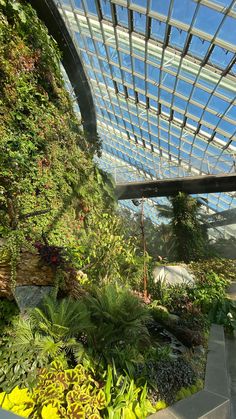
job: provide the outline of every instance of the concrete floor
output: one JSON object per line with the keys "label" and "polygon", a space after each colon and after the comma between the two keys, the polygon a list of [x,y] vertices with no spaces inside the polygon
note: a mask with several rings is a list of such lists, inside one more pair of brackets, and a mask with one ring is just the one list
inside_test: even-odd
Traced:
{"label": "concrete floor", "polygon": [[[227,334],[225,340],[226,344],[227,362],[227,367],[230,387],[231,399],[231,410],[230,419],[236,419],[236,330],[232,336],[228,335]],[[235,301],[236,301],[236,281],[231,283],[228,290],[228,294],[229,298]]]}
{"label": "concrete floor", "polygon": [[227,362],[227,367],[229,380],[230,390],[230,401],[231,399],[230,408],[231,412],[230,413],[230,419],[236,419],[236,335],[234,332],[234,336],[226,336],[226,341],[225,339],[226,344]]}

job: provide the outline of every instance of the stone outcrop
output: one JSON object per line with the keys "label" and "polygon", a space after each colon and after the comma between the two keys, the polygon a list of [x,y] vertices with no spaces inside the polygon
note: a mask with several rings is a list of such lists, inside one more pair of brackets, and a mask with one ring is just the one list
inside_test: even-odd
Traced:
{"label": "stone outcrop", "polygon": [[[16,276],[16,286],[27,285],[34,285],[41,286],[52,285],[54,281],[55,273],[53,269],[49,266],[43,265],[41,260],[39,256],[28,252],[22,252],[20,260],[17,267]],[[0,297],[5,297],[9,299],[13,299],[14,297],[12,292],[11,275],[11,267],[9,261],[5,260],[0,260]]]}

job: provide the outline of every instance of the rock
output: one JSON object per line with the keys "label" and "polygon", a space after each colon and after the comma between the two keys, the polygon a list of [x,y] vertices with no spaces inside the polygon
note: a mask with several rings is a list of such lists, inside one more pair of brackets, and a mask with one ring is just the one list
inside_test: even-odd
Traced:
{"label": "rock", "polygon": [[179,285],[183,284],[187,285],[194,286],[195,282],[194,278],[192,274],[188,272],[186,268],[180,265],[170,266],[161,265],[154,268],[153,271],[154,282],[156,283],[160,281],[161,282],[165,284],[172,285]]}
{"label": "rock", "polygon": [[29,308],[33,308],[38,306],[46,295],[50,293],[53,289],[53,286],[29,286],[26,285],[22,286],[16,286],[14,292],[15,299],[20,310],[22,312]]}
{"label": "rock", "polygon": [[[46,265],[43,265],[39,256],[28,252],[22,252],[21,257],[16,270],[16,286],[34,285],[41,286],[53,285],[55,273],[51,267]],[[0,297],[5,297],[12,300],[14,296],[12,292],[11,279],[11,267],[9,261],[0,261]]]}

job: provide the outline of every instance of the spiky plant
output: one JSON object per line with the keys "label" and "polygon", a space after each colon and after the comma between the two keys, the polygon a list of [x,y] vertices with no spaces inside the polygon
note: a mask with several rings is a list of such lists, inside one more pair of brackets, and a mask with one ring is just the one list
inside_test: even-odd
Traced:
{"label": "spiky plant", "polygon": [[104,353],[118,345],[121,349],[129,344],[139,347],[142,342],[147,341],[149,336],[146,324],[151,318],[144,303],[127,289],[122,289],[113,284],[108,284],[102,287],[94,287],[89,295],[85,298],[85,302],[91,314],[91,321],[94,327],[87,332],[88,343],[98,352]]}
{"label": "spiky plant", "polygon": [[50,336],[56,341],[67,340],[73,337],[78,337],[83,332],[91,328],[91,323],[89,317],[89,313],[86,306],[82,301],[74,300],[71,298],[65,298],[61,300],[56,300],[56,298],[50,295],[45,297],[42,306],[34,309],[31,314],[31,318],[35,328],[49,336]]}

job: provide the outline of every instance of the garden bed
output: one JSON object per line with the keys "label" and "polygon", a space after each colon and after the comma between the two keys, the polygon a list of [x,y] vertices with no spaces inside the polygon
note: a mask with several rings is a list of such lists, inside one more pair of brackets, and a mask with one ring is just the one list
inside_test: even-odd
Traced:
{"label": "garden bed", "polygon": [[204,389],[185,399],[180,401],[169,407],[148,417],[151,419],[165,419],[169,418],[194,419],[202,418],[223,419],[228,419],[230,406],[228,381],[226,365],[226,357],[224,331],[223,327],[218,325],[212,325],[211,328],[208,345],[208,351]]}

